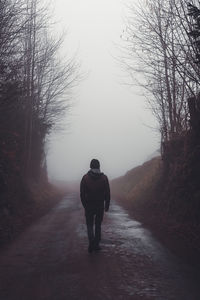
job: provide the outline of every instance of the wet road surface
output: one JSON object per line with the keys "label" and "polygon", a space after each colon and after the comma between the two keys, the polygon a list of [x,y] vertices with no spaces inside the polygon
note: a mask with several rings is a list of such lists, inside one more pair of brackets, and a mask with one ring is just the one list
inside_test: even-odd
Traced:
{"label": "wet road surface", "polygon": [[148,230],[144,229],[141,224],[131,219],[127,213],[113,201],[109,212],[105,214],[102,230],[102,250],[97,253],[88,254],[86,230],[84,214],[78,197],[75,193],[65,197],[53,210],[30,227],[5,251],[0,253],[0,300],[91,300],[105,300],[109,299],[124,300],[152,300],[200,300],[200,282],[195,270],[174,256],[157,241]]}

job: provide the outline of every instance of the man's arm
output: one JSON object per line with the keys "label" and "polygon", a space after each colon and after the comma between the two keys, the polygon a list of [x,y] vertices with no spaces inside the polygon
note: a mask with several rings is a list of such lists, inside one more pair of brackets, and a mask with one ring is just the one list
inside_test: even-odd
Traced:
{"label": "man's arm", "polygon": [[109,182],[107,177],[106,175],[105,184],[105,211],[107,212],[109,210],[110,202],[110,189]]}
{"label": "man's arm", "polygon": [[84,177],[83,177],[80,184],[80,196],[83,207],[85,208],[86,204],[86,200],[85,197],[86,199],[85,194],[85,186]]}

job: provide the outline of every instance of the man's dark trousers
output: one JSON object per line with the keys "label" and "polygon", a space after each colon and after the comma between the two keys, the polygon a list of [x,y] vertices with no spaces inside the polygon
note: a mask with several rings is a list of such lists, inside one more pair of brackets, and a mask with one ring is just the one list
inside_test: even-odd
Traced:
{"label": "man's dark trousers", "polygon": [[[104,213],[104,209],[102,208],[94,208],[92,209],[86,209],[85,212],[87,228],[88,237],[90,245],[98,245],[101,239],[101,225],[103,218]],[[94,231],[94,223],[95,225],[95,234]]]}

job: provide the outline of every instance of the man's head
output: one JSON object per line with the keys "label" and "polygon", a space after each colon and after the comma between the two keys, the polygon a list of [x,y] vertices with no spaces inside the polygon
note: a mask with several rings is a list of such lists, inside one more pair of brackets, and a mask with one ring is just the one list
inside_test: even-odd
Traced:
{"label": "man's head", "polygon": [[96,159],[92,159],[90,163],[90,168],[93,169],[100,169],[100,164],[98,160]]}

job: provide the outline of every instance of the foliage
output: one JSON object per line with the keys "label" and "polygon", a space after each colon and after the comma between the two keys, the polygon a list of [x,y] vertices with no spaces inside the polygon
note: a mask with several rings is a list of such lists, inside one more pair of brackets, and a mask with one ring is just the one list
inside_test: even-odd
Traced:
{"label": "foliage", "polygon": [[156,188],[161,177],[162,169],[162,162],[160,157],[156,157],[151,160],[146,162],[142,165],[135,168],[129,171],[123,176],[112,180],[111,184],[112,192],[116,197],[121,199],[121,203],[131,210],[133,210],[136,208],[145,206],[144,207],[145,210],[150,204],[156,200],[154,196],[156,191]]}

